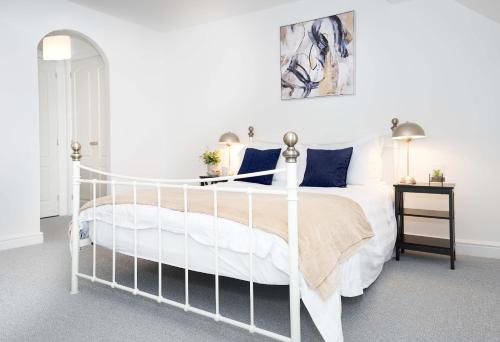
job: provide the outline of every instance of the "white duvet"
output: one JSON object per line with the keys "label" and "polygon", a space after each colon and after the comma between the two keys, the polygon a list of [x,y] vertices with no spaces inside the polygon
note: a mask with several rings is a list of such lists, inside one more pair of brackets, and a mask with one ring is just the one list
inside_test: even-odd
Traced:
{"label": "white duvet", "polygon": [[[301,297],[321,335],[327,342],[343,340],[341,321],[341,303],[340,296],[357,296],[377,278],[384,264],[392,255],[396,234],[396,229],[390,187],[381,183],[370,185],[349,186],[345,188],[299,188],[299,191],[327,193],[348,197],[360,204],[376,235],[368,240],[359,251],[342,264],[341,277],[338,290],[325,301],[301,279]],[[272,285],[288,285],[288,247],[286,241],[277,236],[254,228],[254,244],[253,277],[254,282]],[[249,228],[239,223],[224,219],[219,219],[218,243],[219,251],[219,275],[249,281]],[[205,214],[188,213],[189,226],[188,253],[190,270],[213,274],[215,269],[213,217]],[[162,208],[160,214],[162,229],[162,263],[184,268],[185,263],[184,228],[184,213]],[[154,206],[137,205],[137,217],[138,257],[154,261],[158,261],[158,208]],[[88,234],[90,239],[98,244],[107,248],[112,248],[112,206],[107,205],[96,208],[97,240],[92,226],[93,220],[93,208],[85,210],[80,214],[80,227],[83,234]],[[116,251],[128,255],[134,255],[134,214],[133,205],[116,205],[115,212],[116,238]],[[218,187],[269,187],[245,182],[218,183]]]}

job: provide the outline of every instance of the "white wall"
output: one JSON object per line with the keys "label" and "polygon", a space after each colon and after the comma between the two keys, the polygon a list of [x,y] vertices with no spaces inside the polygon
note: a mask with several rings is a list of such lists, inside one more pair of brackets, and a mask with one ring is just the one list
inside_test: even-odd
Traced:
{"label": "white wall", "polygon": [[[496,214],[496,195],[500,189],[495,177],[500,165],[499,142],[496,132],[500,119],[498,90],[500,50],[500,25],[450,0],[415,0],[393,5],[384,0],[359,0],[336,2],[325,0],[304,1],[167,34],[160,34],[61,0],[28,0],[10,1],[0,0],[0,95],[2,126],[0,137],[1,164],[0,191],[0,242],[12,237],[28,236],[29,241],[39,241],[39,171],[36,47],[40,39],[51,30],[69,29],[78,31],[95,40],[110,62],[111,166],[112,171],[153,176],[195,176],[204,171],[197,157],[207,145],[214,147],[220,134],[233,129],[244,141],[248,124],[256,126],[256,137],[277,141],[286,130],[295,129],[303,142],[323,142],[343,140],[369,131],[388,132],[392,116],[421,123],[429,138],[413,143],[415,175],[423,181],[433,166],[444,167],[448,180],[457,182],[457,236],[464,252],[477,252],[481,246],[500,246],[500,219]],[[357,45],[356,96],[280,101],[279,48],[279,26],[341,12],[352,9],[356,11]],[[417,232],[441,235],[446,231],[444,224],[422,224],[416,222],[408,227]],[[484,254],[500,256],[499,249],[483,247]]]}
{"label": "white wall", "polygon": [[161,158],[164,121],[163,90],[162,55],[163,51],[157,44],[161,34],[84,8],[61,0],[28,0],[10,1],[0,0],[0,102],[1,106],[0,155],[0,249],[42,241],[39,226],[39,151],[37,59],[37,45],[42,37],[53,30],[68,29],[77,31],[89,37],[101,48],[109,63],[111,127],[111,168],[118,172],[128,171],[134,174],[159,175],[163,173],[165,163]]}
{"label": "white wall", "polygon": [[[257,137],[278,141],[286,130],[295,129],[303,141],[314,142],[336,141],[374,131],[389,133],[390,119],[395,116],[420,123],[426,131],[429,138],[413,143],[414,173],[419,180],[426,180],[431,168],[438,166],[443,168],[449,181],[457,182],[456,197],[457,236],[461,251],[466,253],[483,245],[500,246],[500,217],[496,214],[498,202],[496,198],[500,188],[496,175],[500,166],[499,141],[497,133],[500,122],[500,98],[497,94],[500,75],[500,25],[452,1],[413,0],[392,5],[385,0],[366,0],[342,1],[319,0],[300,2],[167,34],[165,38],[167,69],[166,74],[168,133],[167,145],[169,174],[177,176],[201,174],[202,168],[196,158],[210,141],[213,147],[219,135],[229,129],[236,131],[242,139],[246,137],[246,126],[255,125]],[[352,9],[356,10],[357,47],[356,96],[330,97],[285,101],[280,101],[279,48],[279,26],[337,13]],[[442,235],[446,233],[446,225],[413,221],[407,228],[414,232]],[[444,206],[445,202],[424,198],[415,204]],[[483,250],[482,255],[500,255],[498,250]]]}

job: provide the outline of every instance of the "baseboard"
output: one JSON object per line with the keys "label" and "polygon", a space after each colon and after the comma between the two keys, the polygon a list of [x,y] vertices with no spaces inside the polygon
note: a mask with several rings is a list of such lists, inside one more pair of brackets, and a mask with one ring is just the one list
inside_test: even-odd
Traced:
{"label": "baseboard", "polygon": [[0,239],[0,251],[9,249],[16,248],[33,245],[43,243],[43,233],[40,232],[33,234],[22,235],[11,237],[4,238]]}
{"label": "baseboard", "polygon": [[464,240],[460,239],[461,240],[456,240],[456,253],[460,255],[465,255],[481,257],[493,258],[500,259],[500,243],[487,241]]}

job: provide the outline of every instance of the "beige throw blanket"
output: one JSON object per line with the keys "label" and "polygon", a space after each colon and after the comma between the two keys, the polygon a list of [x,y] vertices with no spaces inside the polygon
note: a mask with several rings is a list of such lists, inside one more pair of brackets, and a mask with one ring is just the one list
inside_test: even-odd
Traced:
{"label": "beige throw blanket", "polygon": [[[328,194],[320,194],[299,192],[298,219],[300,268],[309,286],[318,291],[322,298],[326,298],[336,291],[339,275],[339,265],[357,251],[366,240],[374,235],[365,215],[360,206],[352,200],[344,197]],[[253,194],[253,227],[275,234],[287,241],[287,202],[285,196],[262,194]],[[230,220],[243,224],[248,226],[248,196],[244,193],[238,193],[218,192],[218,216]],[[188,194],[188,211],[210,215],[214,212],[212,191],[190,190]],[[161,207],[179,211],[184,211],[183,189],[163,188],[161,192]],[[157,193],[155,189],[137,193],[137,204],[157,206]],[[121,194],[116,196],[116,204],[133,204],[132,194]],[[97,199],[96,206],[112,204],[112,196],[108,196]],[[82,210],[93,207],[92,201],[83,205]]]}

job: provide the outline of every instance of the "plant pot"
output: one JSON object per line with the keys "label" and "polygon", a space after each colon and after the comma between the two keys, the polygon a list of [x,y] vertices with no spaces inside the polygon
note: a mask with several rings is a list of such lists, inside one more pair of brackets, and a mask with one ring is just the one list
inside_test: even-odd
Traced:
{"label": "plant pot", "polygon": [[210,176],[218,176],[220,173],[220,169],[219,171],[218,165],[214,164],[208,164],[207,167],[207,175]]}
{"label": "plant pot", "polygon": [[436,176],[432,176],[431,178],[431,182],[445,182],[445,177],[441,176],[437,177]]}

